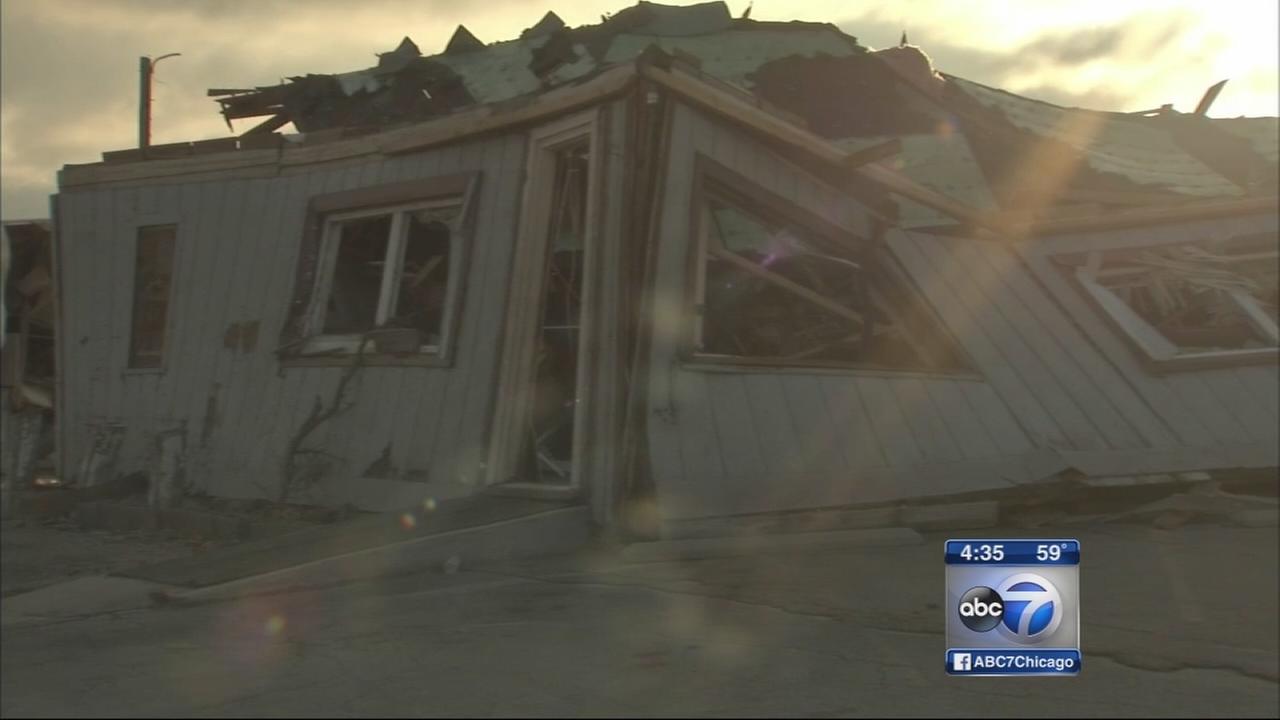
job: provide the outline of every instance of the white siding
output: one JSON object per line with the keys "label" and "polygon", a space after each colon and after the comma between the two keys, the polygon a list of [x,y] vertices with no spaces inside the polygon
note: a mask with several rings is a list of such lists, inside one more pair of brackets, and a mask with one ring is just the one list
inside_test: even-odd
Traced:
{"label": "white siding", "polygon": [[[525,156],[522,133],[388,159],[348,163],[265,179],[234,179],[68,191],[59,195],[65,327],[65,416],[61,432],[67,460],[73,469],[89,449],[91,422],[115,421],[128,427],[120,467],[124,471],[143,467],[149,437],[158,430],[186,422],[189,478],[197,487],[219,495],[254,496],[278,484],[282,449],[319,395],[327,402],[342,371],[336,368],[280,368],[274,355],[290,299],[308,199],[313,195],[468,171],[482,173],[473,241],[465,278],[455,357],[452,367],[365,367],[352,387],[353,409],[335,418],[312,438],[342,459],[317,489],[316,500],[349,501],[367,507],[401,507],[428,497],[448,497],[472,491],[489,415],[499,333]],[[166,371],[162,373],[126,372],[131,307],[133,249],[136,227],[162,217],[179,225]],[[390,442],[396,469],[426,472],[425,482],[367,481],[358,478]],[[224,347],[224,335],[232,324],[259,322],[255,351]]]}
{"label": "white siding", "polygon": [[667,520],[860,503],[998,488],[1036,480],[1076,464],[1098,475],[1264,464],[1277,453],[1276,366],[1266,366],[1153,376],[1139,366],[1081,299],[1059,287],[1048,287],[1011,244],[890,231],[887,244],[914,285],[975,364],[976,378],[897,376],[886,373],[745,369],[739,372],[711,371],[679,360],[679,331],[690,267],[689,219],[695,155],[701,153],[774,193],[858,235],[867,236],[865,211],[741,132],[684,106],[676,108],[666,180],[655,291],[660,324],[651,349],[649,450],[662,513]]}

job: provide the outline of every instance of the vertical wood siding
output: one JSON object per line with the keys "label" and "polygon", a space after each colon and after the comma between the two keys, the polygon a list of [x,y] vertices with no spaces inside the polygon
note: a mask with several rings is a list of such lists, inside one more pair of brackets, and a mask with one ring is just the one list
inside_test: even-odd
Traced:
{"label": "vertical wood siding", "polygon": [[[1154,375],[1142,366],[1124,340],[1038,252],[1023,254],[1009,245],[894,230],[886,240],[905,275],[974,364],[973,376],[925,376],[849,371],[713,371],[684,363],[679,356],[690,268],[690,210],[695,156],[701,153],[806,210],[861,236],[869,233],[863,208],[742,133],[685,107],[676,108],[659,224],[648,420],[650,462],[664,517],[673,519],[838,505],[1009,486],[1077,464],[1097,473],[1157,472],[1272,461],[1277,453],[1280,382],[1275,364]],[[280,368],[273,352],[288,310],[307,202],[314,195],[469,171],[482,173],[460,307],[455,361],[451,367],[366,367],[351,388],[354,405],[312,438],[339,458],[312,499],[386,509],[475,491],[494,400],[493,390],[526,154],[524,136],[517,133],[401,157],[295,170],[275,178],[215,180],[64,192],[58,197],[64,352],[61,442],[72,471],[91,448],[93,426],[116,422],[126,427],[120,470],[142,468],[154,433],[185,424],[188,480],[218,495],[256,496],[277,486],[282,450],[318,396],[327,402],[343,370],[336,368]],[[140,224],[179,224],[164,372],[128,370],[135,232]],[[596,358],[617,364],[617,228],[621,215],[623,113],[619,105],[607,119],[606,197],[599,270],[603,275]],[[1187,235],[1275,227],[1273,216],[1260,220],[1226,220],[1159,231]],[[399,480],[364,479],[363,471],[389,447]],[[1142,230],[1097,234],[1090,243],[1142,244]],[[230,328],[257,325],[255,348],[224,341]],[[616,425],[618,408],[602,403],[590,422]],[[612,474],[608,454],[596,448],[589,463],[595,472]],[[1063,238],[1045,248],[1065,247],[1080,238]]]}
{"label": "vertical wood siding", "polygon": [[[365,367],[352,387],[353,407],[318,431],[312,440],[341,459],[316,489],[315,501],[350,502],[369,508],[401,507],[428,497],[448,497],[473,491],[491,398],[504,291],[507,282],[525,157],[522,133],[394,158],[318,167],[266,179],[235,179],[63,192],[59,198],[63,243],[66,411],[61,431],[68,461],[73,469],[90,449],[92,424],[116,421],[127,428],[119,466],[123,470],[142,468],[153,433],[185,423],[188,479],[196,488],[227,496],[254,496],[277,487],[282,450],[319,395],[327,402],[343,370],[336,368],[280,368],[273,353],[288,309],[308,198],[313,195],[468,171],[482,173],[463,286],[455,361],[451,367]],[[167,349],[163,373],[127,370],[135,229],[157,218],[179,224]],[[415,473],[415,480],[366,480],[359,477],[389,444],[394,468]],[[225,341],[229,329],[256,325],[256,346],[250,349]]]}
{"label": "vertical wood siding", "polygon": [[690,216],[695,154],[704,154],[771,192],[858,235],[867,235],[864,211],[756,141],[689,108],[679,106],[674,120],[660,229],[656,298],[659,326],[652,345],[649,432],[651,463],[665,519],[676,519],[805,508],[987,489],[1035,480],[1067,467],[1070,459],[1094,459],[1093,468],[1125,474],[1134,457],[1176,458],[1189,467],[1197,465],[1196,447],[1277,443],[1276,367],[1250,367],[1153,376],[1128,359],[1091,310],[1045,286],[1011,245],[898,231],[889,232],[887,243],[909,280],[974,363],[975,377],[900,375],[851,371],[713,371],[679,359],[691,257]]}

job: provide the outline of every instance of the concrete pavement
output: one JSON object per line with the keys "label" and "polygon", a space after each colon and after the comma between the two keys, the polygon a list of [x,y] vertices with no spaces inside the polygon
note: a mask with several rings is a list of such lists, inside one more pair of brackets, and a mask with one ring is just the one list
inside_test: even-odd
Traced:
{"label": "concrete pavement", "polygon": [[862,716],[867,715],[1276,716],[1280,711],[1277,677],[1277,529],[1189,526],[1165,532],[1141,526],[1112,525],[1085,529],[1039,529],[1034,535],[1076,534],[1083,543],[1082,577],[1085,669],[1080,678],[948,678],[943,670],[941,535],[914,545],[635,565],[604,551],[447,574],[432,573],[275,595],[126,612],[3,631],[0,710],[5,716],[464,715],[629,715]]}
{"label": "concrete pavement", "polygon": [[156,602],[183,601],[197,602],[348,584],[358,581],[441,568],[456,571],[460,566],[577,551],[590,541],[589,511],[587,507],[507,498],[466,499],[415,513],[377,515],[330,527],[319,527],[216,550],[197,558],[189,557],[117,570],[113,575],[88,576],[8,597],[0,608],[0,627],[35,624],[145,608]]}

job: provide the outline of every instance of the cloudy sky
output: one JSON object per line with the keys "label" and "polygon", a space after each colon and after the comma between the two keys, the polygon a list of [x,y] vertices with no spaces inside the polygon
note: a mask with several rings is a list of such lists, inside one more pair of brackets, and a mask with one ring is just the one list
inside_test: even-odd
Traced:
{"label": "cloudy sky", "polygon": [[[0,211],[5,219],[45,216],[57,169],[65,164],[95,162],[102,151],[132,147],[136,142],[137,57],[180,52],[158,66],[154,96],[153,143],[224,137],[230,133],[205,89],[273,84],[292,74],[345,72],[374,65],[374,53],[390,50],[407,34],[428,54],[439,51],[460,22],[486,42],[513,38],[552,8],[571,26],[597,22],[601,14],[625,8],[628,0],[494,0],[481,4],[446,0],[2,0],[0,10]],[[828,21],[872,47],[895,45],[902,31],[932,55],[939,70],[1061,104],[1122,111],[1150,109],[1166,103],[1190,112],[1206,88],[1221,79],[1231,79],[1210,113],[1221,117],[1278,115],[1277,0],[882,0],[754,0],[754,19]],[[748,0],[728,0],[736,16]]]}

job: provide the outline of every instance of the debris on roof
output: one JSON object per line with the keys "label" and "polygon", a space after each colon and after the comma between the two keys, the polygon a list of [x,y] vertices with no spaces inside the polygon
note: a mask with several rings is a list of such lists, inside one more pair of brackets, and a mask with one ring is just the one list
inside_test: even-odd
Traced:
{"label": "debris on roof", "polygon": [[[441,54],[425,57],[407,36],[394,51],[379,54],[378,66],[341,74],[294,77],[284,84],[247,90],[212,90],[227,120],[269,116],[249,134],[268,134],[291,120],[300,132],[359,127],[375,129],[433,119],[473,105],[497,103],[542,92],[657,50],[686,60],[706,78],[736,86],[843,148],[855,150],[896,138],[905,140],[896,163],[916,182],[977,207],[1015,211],[1094,202],[1106,205],[1168,203],[1263,194],[1275,190],[1278,149],[1276,118],[1211,119],[1166,108],[1143,115],[1067,108],[1017,95],[936,71],[926,52],[904,40],[895,47],[872,51],[830,23],[770,22],[731,17],[726,4],[718,1],[683,7],[641,2],[586,26],[570,28],[552,11],[514,40],[485,44],[460,25]],[[907,211],[918,220],[942,220],[936,213]]]}
{"label": "debris on roof", "polygon": [[1233,196],[1241,194],[1239,188],[1178,146],[1170,134],[1152,127],[1139,118],[1123,114],[1064,108],[1044,102],[1033,100],[951,76],[950,82],[987,108],[998,110],[1016,127],[1038,136],[1063,143],[1082,153],[1084,162],[1095,170],[1120,175],[1140,185],[1159,186],[1181,194],[1203,196]]}
{"label": "debris on roof", "polygon": [[732,20],[726,4],[720,1],[708,2],[690,6],[671,6],[642,1],[636,5],[622,10],[607,19],[605,24],[612,24],[618,29],[630,34],[661,36],[665,37],[707,35],[727,30]]}
{"label": "debris on roof", "polygon": [[1198,104],[1194,111],[1194,115],[1205,116],[1212,105],[1229,80],[1222,80],[1209,87]]}
{"label": "debris on roof", "polygon": [[[376,70],[379,74],[400,72],[414,59],[421,56],[420,48],[406,35],[394,51],[378,54],[379,61]],[[466,30],[460,26],[459,30]]]}
{"label": "debris on roof", "polygon": [[810,129],[826,138],[839,138],[932,133],[944,118],[938,108],[913,99],[898,88],[904,81],[875,54],[833,56],[824,53],[816,56],[790,55],[764,63],[747,78],[758,97],[805,118]]}
{"label": "debris on roof", "polygon": [[849,38],[830,25],[816,31],[812,28],[792,28],[781,24],[773,27],[746,31],[737,25],[719,34],[702,36],[654,36],[635,34],[623,34],[614,38],[604,59],[606,64],[630,61],[652,44],[669,53],[683,52],[702,58],[702,72],[745,89],[753,89],[748,77],[766,63],[788,57],[814,57],[824,54],[838,57],[866,51],[850,42]]}
{"label": "debris on roof", "polygon": [[486,45],[477,38],[463,25],[459,25],[445,48],[444,53],[448,55],[474,51],[483,49]]}
{"label": "debris on roof", "polygon": [[529,65],[529,70],[539,78],[543,78],[564,65],[574,63],[578,61],[580,54],[577,48],[582,47],[575,44],[571,34],[567,31],[560,29],[547,34],[547,39],[538,47],[533,48]]}
{"label": "debris on roof", "polygon": [[932,61],[924,51],[914,45],[901,45],[897,47],[873,51],[872,55],[882,62],[887,64],[899,77],[930,98],[937,98],[944,88],[945,82],[943,78],[935,69]]}
{"label": "debris on roof", "polygon": [[252,93],[218,97],[227,120],[272,115],[285,122],[292,121],[297,129],[303,133],[332,128],[387,125],[441,116],[474,103],[460,77],[438,58],[404,58],[408,54],[397,51],[382,55],[383,60],[393,55],[398,57],[375,68],[337,75],[311,75],[293,78],[286,84],[258,89]]}
{"label": "debris on roof", "polygon": [[[442,54],[421,59],[417,47],[408,37],[392,52],[379,55],[379,67],[331,76],[310,75],[284,84],[246,91],[214,90],[228,120],[287,112],[302,133],[352,122],[390,124],[423,120],[467,104],[500,102],[581,77],[605,65],[632,61],[653,44],[672,54],[681,52],[702,58],[705,73],[749,89],[746,77],[765,63],[785,57],[841,56],[866,51],[832,25],[812,23],[769,23],[732,19],[723,1],[683,7],[642,2],[605,19],[599,24],[570,29],[552,12],[515,40],[485,45],[460,25]],[[424,90],[432,96],[448,89],[451,101],[427,107],[384,98],[389,87],[399,87],[407,95]],[[360,97],[362,103],[381,105],[381,111],[358,112],[342,106],[334,96],[340,91],[344,97]],[[466,101],[440,72],[424,73],[422,68],[432,65],[449,68],[467,93]]]}
{"label": "debris on roof", "polygon": [[520,36],[521,39],[535,38],[550,34],[555,31],[565,28],[565,24],[561,18],[552,11],[548,11],[538,23],[522,32]]}

